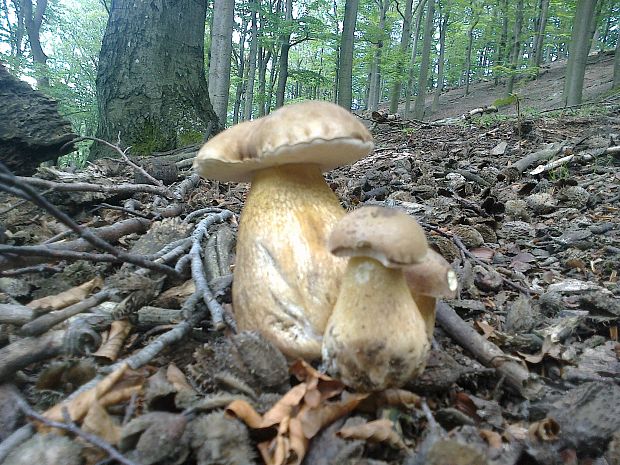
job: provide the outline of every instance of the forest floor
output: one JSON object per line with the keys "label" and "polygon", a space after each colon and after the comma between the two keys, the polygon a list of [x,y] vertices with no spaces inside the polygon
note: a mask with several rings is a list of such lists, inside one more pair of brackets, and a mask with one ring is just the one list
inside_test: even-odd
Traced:
{"label": "forest floor", "polygon": [[[542,111],[563,108],[562,97],[564,82],[566,59],[552,63],[543,67],[537,79],[522,79],[516,83],[513,93],[518,96],[521,113],[531,116]],[[431,120],[458,117],[477,107],[493,105],[497,101],[505,98],[505,87],[503,82],[496,86],[492,80],[471,83],[469,95],[465,95],[463,86],[445,91],[440,97],[438,110],[425,118]],[[605,52],[590,55],[584,79],[583,96],[584,102],[594,100],[603,96],[609,92],[613,79],[613,65],[614,57],[612,52]],[[500,108],[500,115],[516,115],[517,111],[514,103]],[[428,111],[432,104],[433,94],[427,96],[426,106]],[[401,103],[400,112],[402,115],[404,108]]]}
{"label": "forest floor", "polygon": [[[431,244],[451,263],[459,277],[459,297],[439,303],[433,347],[425,372],[402,389],[367,395],[355,394],[301,361],[289,366],[275,348],[255,335],[214,328],[214,320],[232,321],[230,286],[237,223],[248,185],[200,180],[176,160],[181,176],[169,187],[133,185],[133,169],[120,160],[100,160],[77,172],[43,167],[35,178],[17,178],[16,186],[35,186],[50,203],[130,255],[98,252],[68,229],[63,217],[14,197],[3,198],[0,270],[0,464],[94,464],[110,458],[126,464],[244,464],[259,463],[452,465],[580,464],[615,465],[620,463],[620,345],[617,338],[620,315],[620,95],[614,94],[593,106],[530,117],[472,119],[449,125],[404,121],[370,125],[377,144],[374,153],[354,164],[326,173],[327,181],[348,209],[374,203],[406,210],[423,224]],[[222,306],[202,304],[205,282]],[[53,428],[70,417],[64,436]],[[95,193],[79,182],[105,186]],[[473,108],[465,103],[455,116]],[[161,265],[177,266],[180,275]]]}

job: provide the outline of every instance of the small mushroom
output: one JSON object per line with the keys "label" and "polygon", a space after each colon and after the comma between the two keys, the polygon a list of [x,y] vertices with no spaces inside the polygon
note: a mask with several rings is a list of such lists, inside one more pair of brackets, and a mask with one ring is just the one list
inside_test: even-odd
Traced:
{"label": "small mushroom", "polygon": [[374,206],[361,208],[344,216],[333,229],[328,242],[329,250],[336,255],[349,258],[336,304],[328,321],[323,341],[322,357],[328,371],[347,385],[359,391],[372,391],[401,386],[424,370],[430,345],[425,321],[409,289],[403,271],[405,267],[425,262],[429,250],[424,232],[415,220],[404,212],[387,208]]}
{"label": "small mushroom", "polygon": [[360,159],[373,149],[372,137],[364,125],[354,116],[339,106],[326,102],[310,101],[283,107],[265,117],[236,125],[212,138],[199,152],[193,165],[203,177],[225,181],[243,181],[252,183],[240,220],[233,283],[233,308],[240,330],[258,330],[269,339],[287,356],[314,359],[320,358],[323,331],[336,299],[345,261],[330,254],[326,247],[327,237],[333,226],[345,213],[338,199],[323,179],[322,172]]}
{"label": "small mushroom", "polygon": [[454,298],[458,287],[458,280],[456,274],[448,262],[437,252],[429,247],[425,260],[420,263],[404,268],[403,270],[407,284],[418,307],[426,323],[427,335],[430,341],[433,335],[433,331],[435,324],[435,308],[437,298]]}

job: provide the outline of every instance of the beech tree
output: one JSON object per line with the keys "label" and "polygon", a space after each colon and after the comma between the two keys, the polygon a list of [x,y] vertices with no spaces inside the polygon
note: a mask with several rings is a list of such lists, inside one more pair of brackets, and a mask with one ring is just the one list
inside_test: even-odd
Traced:
{"label": "beech tree", "polygon": [[594,29],[592,22],[595,18],[595,11],[597,0],[578,0],[573,22],[573,26],[571,36],[563,97],[564,102],[566,106],[577,105],[581,103],[586,63]]}
{"label": "beech tree", "polygon": [[192,142],[198,142],[221,127],[210,103],[204,67],[204,46],[206,3],[189,0],[112,0],[110,15],[101,48],[97,78],[97,97],[99,108],[98,137],[114,142],[119,138],[123,146],[132,146],[133,154],[149,154],[155,151],[164,151]]}
{"label": "beech tree", "polygon": [[354,35],[356,23],[359,0],[346,0],[342,34],[341,38],[339,58],[339,69],[338,90],[337,103],[347,109],[351,109],[352,103],[352,79]]}
{"label": "beech tree", "polygon": [[214,0],[211,33],[209,67],[208,83],[209,87],[209,96],[215,112],[221,125],[225,125],[227,117],[230,82],[232,43],[232,34],[234,22],[234,0]]}
{"label": "beech tree", "polygon": [[425,28],[421,61],[420,68],[418,91],[414,106],[413,117],[416,119],[422,120],[425,112],[425,105],[426,89],[428,81],[428,77],[430,60],[430,51],[432,38],[434,31],[434,14],[435,0],[427,0],[427,7]]}

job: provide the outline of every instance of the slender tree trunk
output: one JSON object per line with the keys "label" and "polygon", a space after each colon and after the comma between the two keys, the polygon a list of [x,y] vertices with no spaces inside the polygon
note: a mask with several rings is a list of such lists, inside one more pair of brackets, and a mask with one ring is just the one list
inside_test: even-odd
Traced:
{"label": "slender tree trunk", "polygon": [[466,48],[465,71],[464,77],[465,83],[465,95],[467,96],[469,93],[470,78],[471,68],[471,58],[473,43],[473,32],[479,20],[479,15],[474,9],[473,1],[470,3],[472,10],[472,21],[469,28],[467,33],[468,41],[467,50]]}
{"label": "slender tree trunk", "polygon": [[[335,51],[336,55],[335,72],[334,84],[332,92],[333,92],[333,102],[338,104],[338,91],[340,72],[340,43],[338,39],[336,41]],[[337,0],[332,0],[332,14],[335,21],[335,37],[339,38],[341,34],[340,27],[340,23],[338,20],[338,8]]]}
{"label": "slender tree trunk", "polygon": [[439,25],[440,29],[440,38],[439,36],[440,46],[438,64],[437,84],[432,103],[432,112],[436,112],[439,106],[439,98],[444,86],[444,70],[445,62],[444,64],[445,44],[446,32],[448,27],[449,13],[449,4],[444,6],[445,11]]}
{"label": "slender tree trunk", "polygon": [[233,112],[233,124],[237,124],[239,122],[241,102],[244,88],[245,62],[245,41],[247,33],[247,27],[248,23],[246,18],[244,17],[242,23],[239,41],[238,74],[239,81],[236,86],[235,98]]}
{"label": "slender tree trunk", "polygon": [[607,43],[608,37],[609,37],[609,33],[612,23],[614,20],[613,14],[614,6],[614,1],[610,1],[609,4],[610,4],[608,13],[607,14],[606,24],[603,36],[601,40],[602,41],[604,47]]}
{"label": "slender tree trunk", "polygon": [[258,79],[259,83],[259,94],[258,117],[263,116],[267,114],[266,104],[267,100],[266,89],[266,80],[267,68],[272,56],[272,50],[265,51],[263,49],[259,56],[260,58],[259,75]]}
{"label": "slender tree trunk", "polygon": [[[368,107],[371,111],[377,110],[381,94],[381,65],[383,42],[383,38],[381,35],[377,41],[374,52],[371,67],[370,92],[369,94]],[[389,5],[389,0],[379,0],[379,18],[378,29],[382,35],[385,28],[385,24],[387,9]]]}
{"label": "slender tree trunk", "polygon": [[590,33],[591,38],[591,45],[589,53],[594,53],[597,48],[599,37],[599,32],[598,25],[600,21],[603,5],[604,7],[605,0],[598,0],[597,3],[595,13],[591,24],[592,30]]}
{"label": "slender tree trunk", "polygon": [[350,110],[352,105],[352,76],[353,60],[354,38],[359,0],[346,0],[342,35],[340,47],[339,64],[339,71],[337,103],[348,110]]}
{"label": "slender tree trunk", "polygon": [[269,83],[266,102],[266,114],[269,114],[272,108],[273,97],[275,85],[276,85],[278,68],[275,64],[279,61],[279,49],[275,49],[272,59],[272,65],[270,71]]}
{"label": "slender tree trunk", "polygon": [[593,28],[592,24],[594,20],[597,0],[578,0],[573,25],[569,50],[569,56],[566,71],[566,77],[563,96],[563,99],[566,106],[571,106],[580,104],[582,100],[583,83],[588,54],[589,49],[593,32]]}
{"label": "slender tree trunk", "polygon": [[212,25],[211,30],[211,41],[209,67],[209,89],[210,97],[213,107],[222,127],[226,125],[229,95],[232,52],[232,35],[234,20],[234,0],[214,0]]}
{"label": "slender tree trunk", "polygon": [[614,59],[613,83],[612,89],[613,88],[615,89],[620,88],[620,37],[618,37],[616,44]]}
{"label": "slender tree trunk", "polygon": [[400,56],[398,57],[396,78],[392,85],[390,93],[390,102],[389,113],[398,113],[398,106],[400,98],[403,78],[401,76],[404,71],[404,61],[407,54],[410,39],[413,4],[413,0],[406,0],[404,16],[399,48]]}
{"label": "slender tree trunk", "polygon": [[[290,43],[290,31],[280,35],[280,53],[278,67],[278,78],[276,96],[276,108],[282,107],[284,103],[288,74]],[[288,25],[291,25],[293,19],[292,14],[292,0],[285,0],[285,19]]]}
{"label": "slender tree trunk", "polygon": [[100,54],[96,83],[99,112],[98,137],[114,142],[120,136],[122,146],[132,146],[132,154],[147,154],[176,148],[190,137],[199,141],[221,128],[210,102],[204,66],[204,46],[206,3],[187,0],[157,3],[153,0],[113,0]]}
{"label": "slender tree trunk", "polygon": [[257,55],[259,36],[258,38],[257,11],[259,4],[257,0],[252,0],[250,4],[251,12],[251,41],[248,62],[248,74],[246,87],[244,113],[244,120],[251,120],[252,118],[253,102]]}
{"label": "slender tree trunk", "polygon": [[424,7],[427,0],[420,0],[415,9],[419,8],[419,11],[417,12],[416,21],[411,52],[411,61],[408,74],[407,86],[405,92],[405,106],[404,113],[408,118],[411,113],[411,103],[412,99],[415,73],[415,65],[417,54],[417,48],[419,36],[420,36],[422,20],[424,16]]}
{"label": "slender tree trunk", "polygon": [[[497,50],[497,54],[495,62],[497,67],[504,66],[505,64],[505,51],[507,46],[508,34],[508,0],[500,0],[500,6],[502,21],[502,27],[500,37],[499,45]],[[497,86],[499,82],[499,78],[502,73],[498,71],[495,71],[494,85]]]}
{"label": "slender tree trunk", "polygon": [[[11,0],[15,11],[16,19],[16,25],[13,34],[13,39],[11,42],[11,52],[13,56],[18,57],[23,56],[23,41],[26,31],[24,13],[22,5],[20,0]],[[5,6],[4,12],[5,16],[5,20],[7,24],[11,23],[9,16],[9,10],[5,0],[3,6]]]}
{"label": "slender tree trunk", "polygon": [[435,0],[428,0],[423,45],[421,60],[418,94],[415,101],[413,113],[414,119],[422,120],[424,117],[425,109],[426,87],[427,89],[429,71],[430,57],[430,53],[434,31],[434,14]]}
{"label": "slender tree trunk", "polygon": [[509,75],[505,91],[505,96],[509,96],[513,93],[515,80],[516,80],[517,69],[520,60],[521,44],[520,38],[523,24],[523,18],[524,0],[518,0],[516,7],[515,25],[514,32],[514,39],[510,61],[510,75]]}
{"label": "slender tree trunk", "polygon": [[47,0],[38,0],[36,7],[33,12],[32,0],[23,0],[21,2],[24,20],[33,59],[37,74],[37,84],[39,88],[49,87],[49,79],[47,67],[47,57],[42,48],[40,40],[40,32],[44,15],[47,7]]}
{"label": "slender tree trunk", "polygon": [[539,68],[542,62],[543,54],[543,50],[545,39],[545,33],[548,14],[549,0],[541,0],[540,4],[540,8],[534,40],[532,63],[534,67]]}

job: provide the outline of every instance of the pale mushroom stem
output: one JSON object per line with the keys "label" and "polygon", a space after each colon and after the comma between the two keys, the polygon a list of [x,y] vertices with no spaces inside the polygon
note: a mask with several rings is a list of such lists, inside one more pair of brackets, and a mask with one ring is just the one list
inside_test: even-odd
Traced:
{"label": "pale mushroom stem", "polygon": [[255,175],[240,219],[233,291],[233,305],[240,329],[258,329],[290,357],[319,358],[323,332],[335,301],[346,260],[332,255],[326,248],[327,238],[333,226],[345,213],[336,196],[325,182],[318,165],[299,164],[281,166],[260,170]]}
{"label": "pale mushroom stem", "polygon": [[323,358],[329,372],[353,388],[364,391],[379,390],[394,386],[401,386],[424,369],[429,346],[425,323],[410,293],[401,270],[386,268],[377,261],[366,257],[351,257],[345,271],[337,302],[326,329],[323,351]]}

